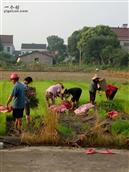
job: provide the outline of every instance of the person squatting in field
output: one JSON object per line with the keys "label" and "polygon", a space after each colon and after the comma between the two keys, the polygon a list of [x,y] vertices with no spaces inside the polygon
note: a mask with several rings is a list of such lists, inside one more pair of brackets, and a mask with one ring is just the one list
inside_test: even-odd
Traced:
{"label": "person squatting in field", "polygon": [[13,111],[13,115],[12,113],[14,120],[15,124],[15,128],[19,131],[20,134],[22,130],[22,123],[23,113],[25,105],[25,89],[23,84],[19,82],[19,77],[16,73],[12,73],[10,76],[10,79],[14,85],[12,92],[8,99],[7,104],[7,108],[8,108],[10,103],[11,103],[12,100],[13,102],[13,106],[12,104]]}
{"label": "person squatting in field", "polygon": [[62,92],[64,89],[64,85],[62,83],[58,83],[60,84],[53,85],[49,87],[46,91],[46,95],[45,96],[48,107],[53,104],[55,104],[55,98],[60,97],[61,97],[62,100]]}
{"label": "person squatting in field", "polygon": [[29,84],[33,82],[33,79],[32,78],[28,76],[28,78],[27,76],[24,80],[25,94],[25,107],[26,119],[28,125],[30,122],[30,96],[28,94],[29,88]]}
{"label": "person squatting in field", "polygon": [[98,90],[102,89],[100,88],[99,79],[100,79],[96,73],[92,79],[89,90],[90,100],[91,103],[94,104],[95,104],[96,94],[97,90]]}
{"label": "person squatting in field", "polygon": [[80,88],[74,87],[76,88],[65,89],[63,94],[63,98],[67,99],[68,98],[71,96],[72,96],[70,101],[72,105],[71,109],[73,109],[78,106],[79,101],[82,91],[82,89]]}

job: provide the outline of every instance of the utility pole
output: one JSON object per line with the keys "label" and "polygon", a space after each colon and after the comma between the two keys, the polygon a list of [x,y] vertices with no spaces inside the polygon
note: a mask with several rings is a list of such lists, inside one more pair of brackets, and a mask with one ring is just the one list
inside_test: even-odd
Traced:
{"label": "utility pole", "polygon": [[79,63],[80,67],[82,64],[82,56],[81,52],[81,48],[80,46],[79,53],[80,51]]}

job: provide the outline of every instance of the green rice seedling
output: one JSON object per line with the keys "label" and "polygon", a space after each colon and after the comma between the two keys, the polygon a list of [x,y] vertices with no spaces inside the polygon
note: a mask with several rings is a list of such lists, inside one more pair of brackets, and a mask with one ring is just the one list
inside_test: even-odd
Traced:
{"label": "green rice seedling", "polygon": [[111,131],[113,135],[117,135],[121,134],[125,136],[129,137],[129,121],[125,121],[125,120],[118,119],[118,120],[113,121],[111,129]]}
{"label": "green rice seedling", "polygon": [[66,124],[61,124],[61,123],[57,126],[57,130],[59,134],[60,134],[63,139],[64,137],[64,139],[69,137],[73,135],[73,131],[72,128],[70,128],[66,126],[64,125]]}

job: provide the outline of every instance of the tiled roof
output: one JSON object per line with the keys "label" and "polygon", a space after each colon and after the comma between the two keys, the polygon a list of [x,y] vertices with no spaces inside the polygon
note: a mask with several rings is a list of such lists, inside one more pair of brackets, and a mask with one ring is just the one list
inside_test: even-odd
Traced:
{"label": "tiled roof", "polygon": [[112,31],[114,31],[117,35],[119,40],[129,40],[129,28],[115,27],[110,29],[112,29]]}
{"label": "tiled roof", "polygon": [[9,44],[13,44],[13,35],[0,35],[0,42],[4,44],[7,44],[5,43]]}
{"label": "tiled roof", "polygon": [[34,43],[30,44],[26,43],[25,45],[24,42],[21,46],[21,49],[46,49],[46,44],[36,44]]}
{"label": "tiled roof", "polygon": [[51,53],[47,51],[43,51],[41,52],[37,51],[33,51],[33,52],[26,54],[21,55],[20,57],[27,56],[31,54],[37,53],[48,56],[49,57],[53,57],[55,56]]}

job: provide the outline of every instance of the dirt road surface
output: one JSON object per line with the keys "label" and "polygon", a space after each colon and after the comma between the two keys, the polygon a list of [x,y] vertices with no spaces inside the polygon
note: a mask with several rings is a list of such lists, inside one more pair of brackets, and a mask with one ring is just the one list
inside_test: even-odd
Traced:
{"label": "dirt road surface", "polygon": [[129,172],[129,151],[127,150],[114,150],[112,151],[116,154],[99,154],[87,155],[85,152],[86,149],[69,148],[53,147],[24,147],[26,148],[22,148],[7,150],[0,150],[0,172]]}

